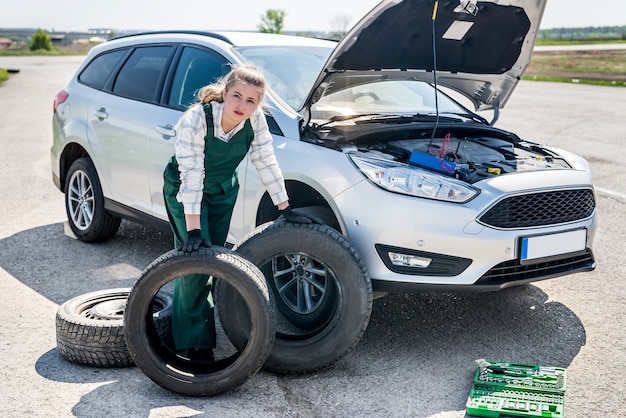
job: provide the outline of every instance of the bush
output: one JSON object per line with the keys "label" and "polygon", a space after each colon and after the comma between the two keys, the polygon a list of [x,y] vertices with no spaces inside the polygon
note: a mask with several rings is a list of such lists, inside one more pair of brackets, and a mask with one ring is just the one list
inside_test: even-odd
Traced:
{"label": "bush", "polygon": [[31,51],[41,50],[52,51],[52,42],[47,32],[42,30],[43,29],[38,29],[33,35],[31,39],[30,48]]}

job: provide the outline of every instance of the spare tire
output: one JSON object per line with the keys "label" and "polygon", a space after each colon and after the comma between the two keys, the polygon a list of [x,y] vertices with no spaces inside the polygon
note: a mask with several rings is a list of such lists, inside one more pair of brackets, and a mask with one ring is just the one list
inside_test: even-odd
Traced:
{"label": "spare tire", "polygon": [[[119,288],[92,292],[77,296],[65,302],[58,308],[56,316],[56,330],[57,348],[60,354],[71,362],[96,367],[126,367],[134,365],[126,345],[124,335],[124,312],[130,288]],[[151,309],[151,319],[157,333],[167,339],[171,332],[172,299],[169,294],[162,293],[155,299]]]}
{"label": "spare tire", "polygon": [[[369,276],[360,255],[344,236],[328,226],[316,224],[293,224],[280,219],[258,227],[233,249],[261,269],[272,292],[272,302],[276,305],[277,331],[272,350],[264,366],[268,370],[284,373],[298,373],[311,372],[333,364],[357,344],[368,325],[372,307],[372,288]],[[218,283],[216,291],[216,309],[225,333],[236,346],[245,343],[245,336],[250,325],[241,308],[242,302],[226,283]]]}
{"label": "spare tire", "polygon": [[[150,264],[142,273],[131,290],[125,312],[125,333],[128,349],[136,365],[154,382],[170,391],[193,396],[210,396],[235,388],[260,369],[270,352],[275,334],[275,316],[270,300],[270,294],[262,274],[255,265],[226,248],[214,246],[190,253],[174,250],[165,253]],[[241,303],[242,310],[239,314],[252,323],[239,346],[234,347],[217,336],[218,344],[215,350],[215,361],[191,360],[180,355],[160,336],[155,328],[150,314],[152,302],[165,287],[182,275],[205,274],[212,277],[218,283],[226,283]]]}

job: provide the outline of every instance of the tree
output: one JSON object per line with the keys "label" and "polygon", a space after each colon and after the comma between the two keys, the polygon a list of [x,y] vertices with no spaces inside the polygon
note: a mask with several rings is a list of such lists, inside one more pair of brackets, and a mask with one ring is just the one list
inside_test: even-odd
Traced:
{"label": "tree", "polygon": [[30,48],[31,51],[40,50],[45,50],[49,51],[52,50],[52,42],[50,37],[47,32],[39,28],[33,35],[31,39]]}
{"label": "tree", "polygon": [[331,21],[331,31],[335,34],[340,38],[341,38],[347,33],[351,19],[348,15],[339,14],[341,15],[335,15]]}
{"label": "tree", "polygon": [[274,9],[268,9],[265,14],[266,15],[261,15],[261,23],[257,27],[260,33],[274,33],[279,34],[283,32],[283,24],[286,13],[284,10]]}

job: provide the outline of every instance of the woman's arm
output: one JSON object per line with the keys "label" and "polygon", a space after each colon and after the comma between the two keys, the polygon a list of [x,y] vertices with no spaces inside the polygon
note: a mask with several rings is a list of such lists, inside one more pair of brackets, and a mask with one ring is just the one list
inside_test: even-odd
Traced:
{"label": "woman's arm", "polygon": [[260,109],[251,116],[250,120],[255,135],[251,145],[250,159],[259,174],[261,180],[268,192],[273,202],[279,209],[283,209],[288,206],[288,198],[282,173],[274,154],[273,141],[264,115]]}
{"label": "woman's arm", "polygon": [[[178,201],[182,203],[184,207],[184,211],[186,215],[198,215],[198,221],[200,212],[203,190],[203,183],[205,174],[204,159],[204,151],[206,131],[206,126],[205,115],[203,107],[198,105],[185,112],[176,126],[177,136],[175,146],[175,154],[179,166],[181,185],[177,197]],[[188,230],[195,229],[190,227],[188,222]]]}

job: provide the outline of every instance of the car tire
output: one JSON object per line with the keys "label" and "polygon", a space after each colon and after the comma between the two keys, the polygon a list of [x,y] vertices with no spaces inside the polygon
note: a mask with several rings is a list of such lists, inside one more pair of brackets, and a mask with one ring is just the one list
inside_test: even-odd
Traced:
{"label": "car tire", "polygon": [[67,175],[64,191],[65,195],[65,204],[67,216],[71,230],[78,239],[85,242],[99,242],[108,240],[116,234],[121,222],[121,218],[110,215],[104,208],[104,197],[97,173],[91,160],[85,157],[76,160],[71,166]]}
{"label": "car tire", "polygon": [[[134,365],[126,344],[124,336],[124,312],[130,288],[120,288],[92,292],[77,296],[65,302],[58,308],[56,316],[56,331],[57,349],[62,356],[73,363],[101,368],[128,367]],[[151,310],[155,331],[165,339],[170,338],[171,332],[172,299],[170,295],[163,293],[156,298]]]}
{"label": "car tire", "polygon": [[305,207],[298,207],[296,210],[300,213],[310,216],[323,224],[332,228],[338,231],[342,231],[339,224],[330,208],[322,206],[307,206]]}
{"label": "car tire", "polygon": [[[149,265],[143,272],[132,288],[125,313],[125,332],[128,349],[136,365],[155,383],[171,391],[190,396],[212,396],[232,389],[240,385],[261,368],[271,350],[275,334],[275,317],[273,307],[270,302],[270,294],[262,274],[255,265],[226,248],[213,246],[209,248],[201,247],[199,251],[190,253],[174,250],[164,254]],[[242,309],[251,316],[247,319],[253,324],[241,345],[233,349],[234,354],[219,356],[219,337],[214,361],[191,360],[177,354],[175,350],[163,341],[155,331],[149,314],[152,301],[161,289],[180,276],[190,274],[206,274],[214,277],[218,283],[227,283],[239,297]]]}
{"label": "car tire", "polygon": [[[346,238],[328,226],[316,224],[293,224],[280,219],[259,227],[236,246],[235,251],[254,263],[263,271],[272,291],[272,302],[277,305],[277,332],[272,350],[264,366],[267,370],[282,373],[299,373],[312,372],[329,366],[341,358],[358,343],[368,324],[372,307],[372,288],[370,279],[360,255]],[[251,326],[242,314],[241,302],[235,293],[225,283],[218,283],[215,298],[217,310],[224,331],[236,346],[245,343],[245,331]],[[287,291],[288,287],[274,272],[291,268],[284,259],[289,259],[293,262],[295,275],[290,295],[278,291]],[[302,290],[309,291],[308,296],[308,311],[286,313],[285,307],[296,307],[294,294]]]}

